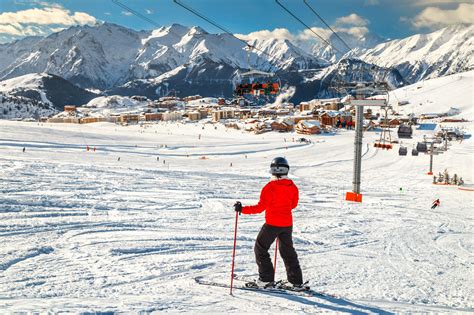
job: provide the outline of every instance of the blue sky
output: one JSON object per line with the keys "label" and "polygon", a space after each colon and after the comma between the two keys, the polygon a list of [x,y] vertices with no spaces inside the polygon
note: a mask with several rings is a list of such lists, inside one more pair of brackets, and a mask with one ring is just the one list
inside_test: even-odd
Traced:
{"label": "blue sky", "polygon": [[[425,33],[452,24],[463,22],[474,23],[474,2],[459,0],[307,0],[328,23],[336,28],[362,34],[369,31],[386,38],[401,38],[420,32]],[[31,0],[0,0],[0,43],[30,35],[45,35],[76,24],[91,24],[98,21],[107,21],[135,29],[153,29],[153,25],[129,13],[109,0],[61,0],[53,1]],[[235,33],[244,34],[263,30],[286,29],[293,34],[299,34],[305,29],[276,4],[274,0],[181,0],[219,23]],[[189,26],[198,25],[210,32],[218,32],[218,30],[177,5],[171,0],[118,0],[162,25],[177,23]],[[301,0],[280,0],[308,24],[316,29],[324,27],[308,9]]]}

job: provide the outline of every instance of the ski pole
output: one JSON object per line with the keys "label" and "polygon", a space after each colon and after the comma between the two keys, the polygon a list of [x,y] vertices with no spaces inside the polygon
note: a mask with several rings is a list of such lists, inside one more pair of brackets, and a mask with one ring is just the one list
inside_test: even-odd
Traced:
{"label": "ski pole", "polygon": [[235,259],[236,243],[237,229],[239,212],[236,212],[235,224],[234,233],[234,242],[233,246],[232,263],[231,278],[230,291],[230,295],[232,295],[233,284],[234,274],[234,263]]}
{"label": "ski pole", "polygon": [[276,275],[276,271],[277,259],[278,243],[278,238],[276,238],[275,252],[274,263],[274,275]]}

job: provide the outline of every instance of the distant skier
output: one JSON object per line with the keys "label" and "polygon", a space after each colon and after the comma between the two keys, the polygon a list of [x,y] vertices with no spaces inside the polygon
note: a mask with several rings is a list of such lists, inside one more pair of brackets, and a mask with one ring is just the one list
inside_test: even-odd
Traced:
{"label": "distant skier", "polygon": [[26,151],[26,147],[23,147],[23,150],[21,151],[25,152]]}
{"label": "distant skier", "polygon": [[436,207],[440,206],[440,200],[438,199],[436,199],[433,203],[431,207],[431,209],[435,209]]}
{"label": "distant skier", "polygon": [[296,208],[299,198],[298,188],[287,176],[289,169],[289,165],[286,159],[282,157],[278,157],[272,160],[270,168],[272,176],[271,181],[263,187],[258,204],[253,206],[243,206],[239,201],[234,204],[235,211],[245,214],[256,214],[266,211],[265,216],[266,223],[263,225],[256,239],[254,250],[259,272],[259,277],[255,284],[259,287],[268,287],[274,285],[274,271],[268,250],[277,237],[279,241],[279,251],[285,265],[287,274],[287,278],[294,290],[304,290],[308,288],[303,285],[303,280],[302,273],[296,251],[293,246],[292,233],[292,209]]}

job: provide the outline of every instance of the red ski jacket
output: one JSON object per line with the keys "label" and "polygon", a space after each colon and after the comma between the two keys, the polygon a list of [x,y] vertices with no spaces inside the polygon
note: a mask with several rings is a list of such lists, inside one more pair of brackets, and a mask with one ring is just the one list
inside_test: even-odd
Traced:
{"label": "red ski jacket", "polygon": [[298,189],[291,179],[279,179],[277,180],[273,180],[266,184],[262,190],[258,204],[253,206],[244,206],[242,209],[242,213],[247,214],[257,214],[266,211],[265,216],[266,223],[273,226],[284,227],[292,226],[292,210],[298,205],[299,195]]}

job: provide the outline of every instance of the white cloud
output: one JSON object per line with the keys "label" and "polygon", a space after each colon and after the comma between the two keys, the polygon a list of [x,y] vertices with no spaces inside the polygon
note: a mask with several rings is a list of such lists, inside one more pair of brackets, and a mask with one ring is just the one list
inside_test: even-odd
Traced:
{"label": "white cloud", "polygon": [[111,13],[109,12],[104,12],[105,15],[110,16],[111,16]]}
{"label": "white cloud", "polygon": [[150,15],[154,13],[154,11],[150,9],[145,9],[145,12]]}
{"label": "white cloud", "polygon": [[364,26],[360,26],[360,27],[341,28],[337,28],[336,31],[340,32],[344,32],[354,36],[357,37],[361,37],[368,33],[369,31],[369,29],[368,28]]}
{"label": "white cloud", "polygon": [[304,30],[298,34],[297,33],[297,38],[300,40],[310,40],[308,41],[315,40],[319,40],[315,33],[317,34],[326,40],[330,37],[331,33],[332,32],[328,29],[321,28],[317,27],[313,27],[312,26],[311,31],[307,29]]}
{"label": "white cloud", "polygon": [[[307,29],[294,34],[287,29],[283,28],[279,28],[272,30],[263,30],[250,33],[246,35],[240,34],[236,34],[236,36],[244,40],[263,40],[271,38],[280,39],[278,40],[287,39],[298,44],[305,46],[311,46],[311,45],[321,41],[314,33],[315,33],[327,41],[333,33],[327,28],[312,27],[311,31]],[[331,26],[337,32],[347,33],[353,36],[358,37],[364,36],[370,30],[365,26],[353,26],[343,27]]]}
{"label": "white cloud", "polygon": [[7,12],[0,14],[0,24],[11,24],[15,23],[26,24],[48,25],[52,24],[67,25],[67,26],[79,24],[81,25],[95,23],[96,19],[88,14],[81,12],[75,12],[72,16],[70,11],[62,8],[50,7],[45,8],[38,8],[30,9],[14,12]]}
{"label": "white cloud", "polygon": [[13,36],[22,36],[23,34],[22,32],[13,26],[11,25],[4,24],[0,24],[0,34],[5,34]]}
{"label": "white cloud", "polygon": [[134,14],[128,11],[122,11],[121,14],[126,16],[130,16]]}
{"label": "white cloud", "polygon": [[236,36],[244,40],[254,40],[252,39],[264,40],[269,38],[284,39],[294,40],[294,35],[290,33],[287,29],[283,28],[277,28],[271,31],[269,30],[263,30],[250,33],[246,35],[242,34],[236,34]]}
{"label": "white cloud", "polygon": [[361,27],[366,26],[370,23],[368,20],[354,13],[350,14],[350,15],[342,17],[336,19],[336,23],[334,23],[338,26],[357,26]]}
{"label": "white cloud", "polygon": [[[311,30],[306,29],[294,34],[287,29],[283,28],[277,28],[273,30],[263,30],[250,33],[246,35],[238,34],[236,36],[244,40],[255,40],[253,39],[263,40],[271,38],[280,39],[287,39],[291,41],[306,45],[321,41],[317,35],[328,41],[332,33],[329,29],[326,28],[312,27]],[[353,36],[358,37],[363,36],[370,31],[367,26],[370,22],[368,20],[361,17],[356,14],[352,14],[347,16],[338,18],[332,28],[337,32],[347,33]]]}
{"label": "white cloud", "polygon": [[45,5],[45,7],[22,10],[15,12],[5,12],[0,14],[0,35],[15,36],[46,35],[59,29],[63,29],[68,26],[77,25],[93,24],[96,23],[96,19],[92,16],[83,12],[76,12],[72,13],[68,10],[55,3],[46,3],[35,1],[36,4]]}
{"label": "white cloud", "polygon": [[417,29],[424,28],[428,28],[433,29],[449,25],[461,23],[474,23],[474,4],[460,3],[457,8],[452,10],[446,9],[442,9],[435,7],[428,7],[424,9],[421,13],[411,20],[411,24]]}

